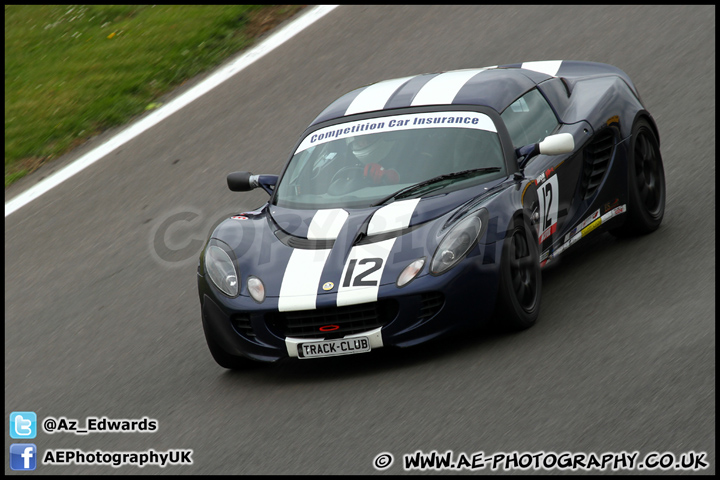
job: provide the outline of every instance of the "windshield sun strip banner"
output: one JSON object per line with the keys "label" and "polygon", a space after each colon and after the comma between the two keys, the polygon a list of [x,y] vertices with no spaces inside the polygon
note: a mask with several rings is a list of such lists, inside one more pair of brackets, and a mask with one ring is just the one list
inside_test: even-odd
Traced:
{"label": "windshield sun strip banner", "polygon": [[492,120],[486,115],[478,112],[468,111],[449,111],[447,112],[429,112],[380,117],[333,125],[314,131],[303,140],[295,152],[297,154],[311,147],[323,144],[334,140],[369,134],[403,130],[437,128],[462,128],[482,130],[493,132],[498,132]]}

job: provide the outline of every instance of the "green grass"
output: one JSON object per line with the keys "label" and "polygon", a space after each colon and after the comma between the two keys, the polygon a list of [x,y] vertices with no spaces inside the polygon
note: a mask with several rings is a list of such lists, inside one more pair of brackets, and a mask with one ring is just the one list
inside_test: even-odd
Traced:
{"label": "green grass", "polygon": [[252,42],[259,33],[296,12],[301,7],[234,6],[35,6],[5,5],[5,187],[42,164],[59,156],[105,129],[128,122],[133,117],[160,105],[154,101],[186,80],[217,65]]}

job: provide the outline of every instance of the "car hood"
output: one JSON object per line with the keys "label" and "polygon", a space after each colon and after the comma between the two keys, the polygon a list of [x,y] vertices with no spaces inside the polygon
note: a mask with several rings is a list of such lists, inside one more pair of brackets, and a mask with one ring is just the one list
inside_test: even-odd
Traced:
{"label": "car hood", "polygon": [[267,297],[280,297],[279,310],[314,309],[317,295],[338,295],[338,305],[376,301],[379,286],[396,282],[398,276],[407,265],[420,258],[427,259],[421,275],[427,274],[430,260],[444,233],[445,224],[465,205],[474,204],[502,188],[501,181],[492,183],[429,197],[400,200],[386,205],[359,209],[340,209],[305,210],[284,208],[269,204],[256,211],[232,216],[218,225],[211,237],[225,243],[234,254],[241,279],[241,295],[247,295],[246,279],[250,274],[263,280]]}

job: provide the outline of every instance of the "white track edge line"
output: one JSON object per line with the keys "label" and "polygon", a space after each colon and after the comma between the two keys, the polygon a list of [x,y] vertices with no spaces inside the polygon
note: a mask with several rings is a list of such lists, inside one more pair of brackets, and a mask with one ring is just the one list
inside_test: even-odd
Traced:
{"label": "white track edge line", "polygon": [[5,218],[9,215],[76,174],[195,100],[267,54],[336,8],[339,5],[321,5],[312,8],[243,54],[235,60],[183,94],[136,123],[131,125],[107,141],[58,171],[16,196],[5,204]]}

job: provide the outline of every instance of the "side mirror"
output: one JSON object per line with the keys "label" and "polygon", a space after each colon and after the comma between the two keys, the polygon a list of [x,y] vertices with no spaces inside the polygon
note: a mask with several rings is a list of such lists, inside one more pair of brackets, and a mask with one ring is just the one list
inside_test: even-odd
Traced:
{"label": "side mirror", "polygon": [[550,135],[538,144],[540,154],[549,155],[557,155],[571,153],[574,148],[574,140],[572,134],[568,133],[560,133],[562,134]]}
{"label": "side mirror", "polygon": [[258,186],[257,179],[258,175],[253,175],[249,172],[240,171],[231,173],[227,176],[227,180],[228,188],[232,191],[240,192],[252,190]]}
{"label": "side mirror", "polygon": [[278,179],[278,175],[254,175],[249,172],[240,171],[231,173],[227,177],[227,182],[229,190],[239,192],[250,191],[258,187],[262,187],[268,194],[272,195],[273,191]]}
{"label": "side mirror", "polygon": [[539,154],[548,155],[558,155],[570,153],[574,150],[574,140],[572,134],[568,133],[562,133],[549,136],[539,143],[524,146],[517,149],[516,154],[518,158],[519,167],[522,171],[530,159]]}

